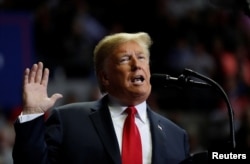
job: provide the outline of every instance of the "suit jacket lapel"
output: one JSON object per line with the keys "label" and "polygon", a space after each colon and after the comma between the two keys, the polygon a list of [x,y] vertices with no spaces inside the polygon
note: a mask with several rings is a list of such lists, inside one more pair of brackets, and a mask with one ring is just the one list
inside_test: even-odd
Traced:
{"label": "suit jacket lapel", "polygon": [[93,107],[93,112],[90,116],[95,127],[105,147],[115,163],[117,164],[121,164],[121,160],[119,146],[115,132],[110,114],[107,104],[107,96],[106,96],[98,102],[100,103],[94,108]]}
{"label": "suit jacket lapel", "polygon": [[158,118],[152,110],[148,107],[148,114],[150,122],[150,126],[152,141],[152,164],[159,164],[166,160],[164,160],[165,157],[166,159],[168,155],[166,150],[167,146],[167,142],[166,135],[164,132],[165,127],[162,125],[160,120],[159,117]]}

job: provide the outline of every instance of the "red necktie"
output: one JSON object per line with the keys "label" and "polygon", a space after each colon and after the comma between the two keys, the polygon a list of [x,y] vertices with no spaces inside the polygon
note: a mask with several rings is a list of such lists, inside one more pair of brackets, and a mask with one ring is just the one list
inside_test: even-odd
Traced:
{"label": "red necktie", "polygon": [[128,114],[128,115],[125,121],[123,129],[122,148],[122,164],[142,164],[142,150],[140,134],[138,129],[135,123],[135,115],[137,112],[136,108],[134,107],[129,107],[125,110]]}

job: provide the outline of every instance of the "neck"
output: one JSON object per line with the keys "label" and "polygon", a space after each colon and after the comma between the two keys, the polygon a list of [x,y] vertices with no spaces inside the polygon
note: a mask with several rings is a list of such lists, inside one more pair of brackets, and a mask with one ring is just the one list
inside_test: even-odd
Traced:
{"label": "neck", "polygon": [[127,100],[123,101],[122,100],[115,97],[109,94],[108,97],[109,97],[109,101],[111,104],[123,106],[135,106],[145,102],[145,100],[143,101],[131,101]]}

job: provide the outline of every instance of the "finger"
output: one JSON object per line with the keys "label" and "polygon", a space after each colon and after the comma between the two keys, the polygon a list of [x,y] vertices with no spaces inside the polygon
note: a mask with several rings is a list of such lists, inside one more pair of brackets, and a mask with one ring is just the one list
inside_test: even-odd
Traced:
{"label": "finger", "polygon": [[44,71],[42,78],[41,85],[47,86],[48,85],[49,75],[49,69],[47,68],[45,68]]}
{"label": "finger", "polygon": [[32,65],[31,71],[29,75],[29,82],[32,83],[35,81],[35,78],[38,66],[37,64],[33,64],[33,67]]}
{"label": "finger", "polygon": [[43,74],[42,76],[43,71],[42,73],[43,69],[43,63],[42,62],[38,62],[38,66],[35,77],[35,82],[40,83],[41,83],[41,81]]}
{"label": "finger", "polygon": [[29,76],[30,70],[29,68],[26,68],[24,74],[24,84],[27,84],[29,80]]}

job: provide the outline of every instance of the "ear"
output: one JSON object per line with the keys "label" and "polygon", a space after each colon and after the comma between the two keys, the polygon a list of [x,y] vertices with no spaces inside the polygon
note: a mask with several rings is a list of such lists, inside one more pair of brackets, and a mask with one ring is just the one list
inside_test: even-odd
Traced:
{"label": "ear", "polygon": [[98,76],[99,76],[100,82],[101,80],[102,85],[106,86],[109,85],[109,81],[107,75],[104,71],[101,71]]}

